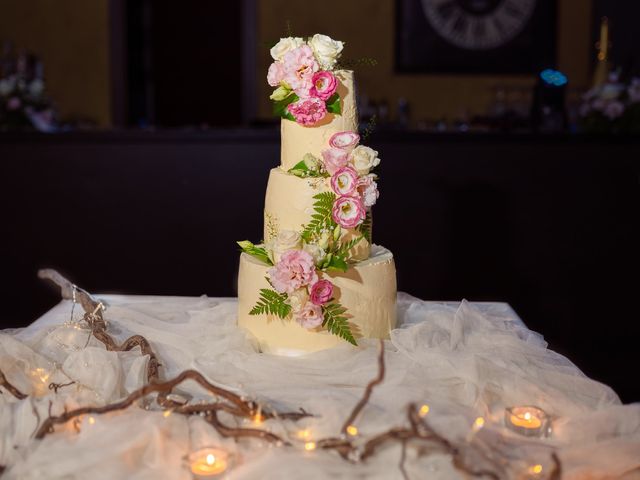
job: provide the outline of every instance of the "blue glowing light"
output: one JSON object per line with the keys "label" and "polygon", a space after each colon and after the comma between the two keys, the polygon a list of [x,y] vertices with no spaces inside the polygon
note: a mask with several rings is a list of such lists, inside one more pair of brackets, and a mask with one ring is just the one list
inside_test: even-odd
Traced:
{"label": "blue glowing light", "polygon": [[540,74],[540,78],[547,84],[552,86],[559,87],[566,85],[568,82],[566,75],[559,71],[551,69],[544,69]]}

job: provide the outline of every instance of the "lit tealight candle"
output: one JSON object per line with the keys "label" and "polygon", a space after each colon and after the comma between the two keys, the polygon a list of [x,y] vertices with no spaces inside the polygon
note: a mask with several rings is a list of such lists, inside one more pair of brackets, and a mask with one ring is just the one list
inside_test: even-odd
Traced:
{"label": "lit tealight candle", "polygon": [[540,408],[533,406],[523,406],[521,407],[515,407],[507,408],[505,412],[505,425],[514,432],[527,436],[533,436],[542,437],[548,435],[550,428],[550,420],[546,413]]}
{"label": "lit tealight candle", "polygon": [[204,448],[193,453],[189,457],[190,469],[196,479],[214,477],[222,474],[229,468],[229,453],[223,450],[216,448]]}

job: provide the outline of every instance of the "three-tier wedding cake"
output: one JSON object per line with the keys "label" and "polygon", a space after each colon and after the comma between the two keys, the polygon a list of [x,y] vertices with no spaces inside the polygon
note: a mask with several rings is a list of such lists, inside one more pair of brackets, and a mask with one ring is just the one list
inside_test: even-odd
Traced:
{"label": "three-tier wedding cake", "polygon": [[254,334],[263,352],[294,355],[325,349],[346,342],[356,345],[359,338],[385,338],[396,323],[396,274],[392,252],[372,243],[372,207],[378,198],[377,175],[372,171],[381,162],[376,151],[360,143],[353,71],[341,69],[339,62],[344,43],[318,34],[308,39],[292,37],[282,39],[270,50],[274,61],[269,68],[267,80],[275,89],[271,96],[275,113],[281,117],[281,165],[271,170],[265,198],[263,243],[238,242],[242,249],[238,282],[238,323]]}

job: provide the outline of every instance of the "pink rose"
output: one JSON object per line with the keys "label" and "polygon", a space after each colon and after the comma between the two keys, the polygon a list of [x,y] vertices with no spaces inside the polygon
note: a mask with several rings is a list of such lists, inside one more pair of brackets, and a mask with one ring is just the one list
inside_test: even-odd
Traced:
{"label": "pink rose", "polygon": [[351,195],[355,192],[358,185],[358,174],[352,167],[348,166],[340,169],[331,177],[331,185],[333,190],[337,195],[342,196]]}
{"label": "pink rose", "polygon": [[323,305],[331,300],[333,295],[333,285],[330,281],[326,280],[320,280],[312,285],[310,293],[310,299],[313,304],[318,305]]}
{"label": "pink rose", "polygon": [[274,86],[275,87],[280,85],[280,82],[284,80],[285,71],[284,66],[281,62],[273,62],[268,69],[267,80],[270,86]]}
{"label": "pink rose", "polygon": [[330,138],[329,143],[332,147],[342,149],[346,149],[350,150],[354,148],[359,142],[360,137],[357,133],[349,131],[345,131],[343,132],[339,132],[335,134]]}
{"label": "pink rose", "polygon": [[309,97],[309,91],[313,85],[312,81],[314,73],[318,71],[319,67],[317,62],[310,47],[305,44],[286,53],[283,58],[284,74],[284,80],[295,92],[301,98],[305,98]]}
{"label": "pink rose", "polygon": [[374,180],[374,175],[367,175],[359,178],[357,186],[357,190],[359,194],[362,199],[365,208],[369,208],[375,204],[379,196],[379,192],[377,188],[377,184]]}
{"label": "pink rose", "polygon": [[337,199],[334,203],[332,213],[333,220],[339,225],[344,228],[350,229],[354,228],[364,221],[366,214],[365,208],[360,197],[342,196]]}
{"label": "pink rose", "polygon": [[313,258],[310,254],[302,250],[289,250],[282,255],[278,263],[267,272],[272,285],[280,293],[286,293],[290,294],[302,287],[315,283],[318,279]]}
{"label": "pink rose", "polygon": [[312,97],[316,97],[326,101],[334,94],[337,88],[337,80],[334,74],[328,71],[319,71],[314,74],[312,78],[312,85],[309,92]]}
{"label": "pink rose", "polygon": [[307,302],[295,316],[296,321],[303,327],[307,329],[312,329],[321,326],[323,322],[323,314],[321,306],[315,304],[311,302]]}
{"label": "pink rose", "polygon": [[339,170],[347,165],[349,158],[348,152],[337,148],[330,148],[322,151],[323,163],[326,171],[331,175],[335,174]]}
{"label": "pink rose", "polygon": [[325,103],[321,100],[317,98],[303,98],[294,103],[289,104],[287,107],[288,111],[294,116],[296,122],[304,126],[309,126],[314,124],[323,119],[327,112]]}

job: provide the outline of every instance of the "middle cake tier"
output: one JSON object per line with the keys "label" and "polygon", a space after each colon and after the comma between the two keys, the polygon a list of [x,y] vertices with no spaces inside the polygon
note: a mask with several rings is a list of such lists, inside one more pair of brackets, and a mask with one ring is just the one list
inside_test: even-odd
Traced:
{"label": "middle cake tier", "polygon": [[[264,241],[269,242],[277,238],[280,232],[285,230],[300,232],[312,219],[314,212],[315,196],[324,192],[331,192],[330,180],[325,178],[300,178],[277,167],[271,170],[265,196],[264,223]],[[342,233],[343,242],[360,237],[364,237],[349,251],[349,257],[355,261],[367,259],[370,254],[372,234],[371,230],[372,224],[370,208],[367,214],[367,221],[358,229],[344,229]]]}

